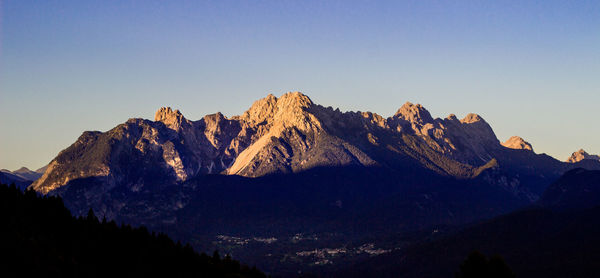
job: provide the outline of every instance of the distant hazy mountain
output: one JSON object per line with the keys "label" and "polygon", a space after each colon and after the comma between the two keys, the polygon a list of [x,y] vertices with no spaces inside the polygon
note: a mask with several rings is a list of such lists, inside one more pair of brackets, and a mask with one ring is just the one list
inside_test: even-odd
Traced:
{"label": "distant hazy mountain", "polygon": [[0,183],[2,184],[6,184],[10,185],[11,184],[15,184],[19,189],[23,190],[29,186],[32,182],[21,177],[13,174],[9,171],[3,169],[0,173]]}
{"label": "distant hazy mountain", "polygon": [[34,181],[43,175],[44,171],[45,171],[46,167],[41,168],[35,171],[30,170],[26,167],[22,167],[17,170],[14,171],[10,171],[6,169],[1,169],[0,172],[11,174],[15,176],[17,176],[24,180],[33,181]]}
{"label": "distant hazy mountain", "polygon": [[12,171],[5,169],[0,169],[0,183],[9,184],[15,183],[14,184],[21,189],[27,188],[31,183],[37,179],[42,176],[44,168],[42,168],[34,172],[25,167],[21,167],[19,170]]}
{"label": "distant hazy mountain", "polygon": [[40,178],[41,177],[48,167],[48,165],[46,165],[36,170],[35,172],[39,174]]}
{"label": "distant hazy mountain", "polygon": [[578,151],[573,153],[566,161],[570,163],[574,163],[579,162],[585,159],[600,161],[600,156],[591,154],[589,154],[585,151],[582,149],[578,150]]}

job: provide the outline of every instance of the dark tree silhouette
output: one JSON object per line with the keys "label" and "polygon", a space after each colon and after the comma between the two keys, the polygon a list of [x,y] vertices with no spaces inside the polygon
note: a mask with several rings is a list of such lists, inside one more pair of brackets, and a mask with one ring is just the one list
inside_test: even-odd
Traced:
{"label": "dark tree silhouette", "polygon": [[119,226],[113,221],[108,222],[104,218],[101,223],[90,208],[86,217],[75,218],[68,211],[59,197],[38,196],[36,192],[30,190],[23,192],[14,186],[0,185],[0,221],[4,224],[0,230],[0,277],[112,277],[117,276],[140,277],[266,277],[262,272],[233,260],[229,255],[222,260],[216,251],[213,257],[203,254],[196,253],[189,244],[176,243],[164,234],[149,233],[145,227],[134,228],[124,224]]}

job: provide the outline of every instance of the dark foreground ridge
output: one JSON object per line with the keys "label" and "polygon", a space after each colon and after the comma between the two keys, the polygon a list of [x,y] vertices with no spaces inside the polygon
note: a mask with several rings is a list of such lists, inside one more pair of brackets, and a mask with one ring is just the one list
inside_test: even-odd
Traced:
{"label": "dark foreground ridge", "polygon": [[[403,250],[399,250],[366,260],[337,273],[336,277],[363,277],[367,275],[379,277],[412,277],[416,278],[437,277],[451,277],[458,269],[457,267],[467,254],[474,250],[490,255],[497,254],[503,257],[517,277],[541,278],[558,277],[600,277],[600,237],[600,197],[600,171],[592,171],[581,169],[575,169],[566,173],[548,188],[536,206],[475,224],[457,232],[432,241],[415,244]],[[477,261],[476,257],[469,261]]]}
{"label": "dark foreground ridge", "polygon": [[245,266],[227,256],[222,259],[216,251],[212,256],[197,253],[189,246],[176,243],[164,234],[149,233],[145,227],[133,228],[127,224],[119,226],[114,222],[99,221],[91,210],[87,217],[74,218],[64,206],[61,197],[41,197],[31,190],[23,192],[14,186],[0,185],[0,220],[3,224],[0,234],[1,257],[0,264],[0,277],[112,277],[118,276],[137,277],[267,277],[255,268]]}

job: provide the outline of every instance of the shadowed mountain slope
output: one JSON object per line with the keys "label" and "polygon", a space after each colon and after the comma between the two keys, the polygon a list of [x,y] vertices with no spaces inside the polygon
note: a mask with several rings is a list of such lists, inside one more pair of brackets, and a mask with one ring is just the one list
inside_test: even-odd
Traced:
{"label": "shadowed mountain slope", "polygon": [[597,236],[600,230],[600,171],[590,171],[582,169],[575,169],[566,173],[547,189],[537,207],[512,213],[473,225],[455,233],[429,242],[420,243],[398,251],[372,258],[339,273],[340,277],[362,277],[367,274],[379,277],[451,277],[465,257],[474,249],[487,254],[498,254],[502,256],[518,277],[599,277],[600,267],[597,262],[600,258],[600,241]]}
{"label": "shadowed mountain slope", "polygon": [[555,182],[549,186],[542,196],[538,203],[544,207],[559,210],[570,210],[583,209],[600,206],[600,171],[591,171],[579,168],[567,172]]}

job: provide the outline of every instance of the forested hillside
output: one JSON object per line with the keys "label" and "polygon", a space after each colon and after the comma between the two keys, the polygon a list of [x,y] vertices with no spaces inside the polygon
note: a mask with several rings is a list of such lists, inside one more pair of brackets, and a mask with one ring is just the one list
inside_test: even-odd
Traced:
{"label": "forested hillside", "polygon": [[31,190],[22,192],[15,186],[0,185],[0,219],[4,226],[0,231],[1,260],[0,277],[112,277],[117,276],[140,277],[266,277],[256,269],[243,265],[227,256],[222,259],[216,251],[212,256],[197,253],[188,245],[176,243],[164,234],[150,233],[145,227],[133,228],[128,225],[119,225],[112,221],[100,220],[90,211],[86,217],[74,218],[64,206],[60,197],[41,197]]}

